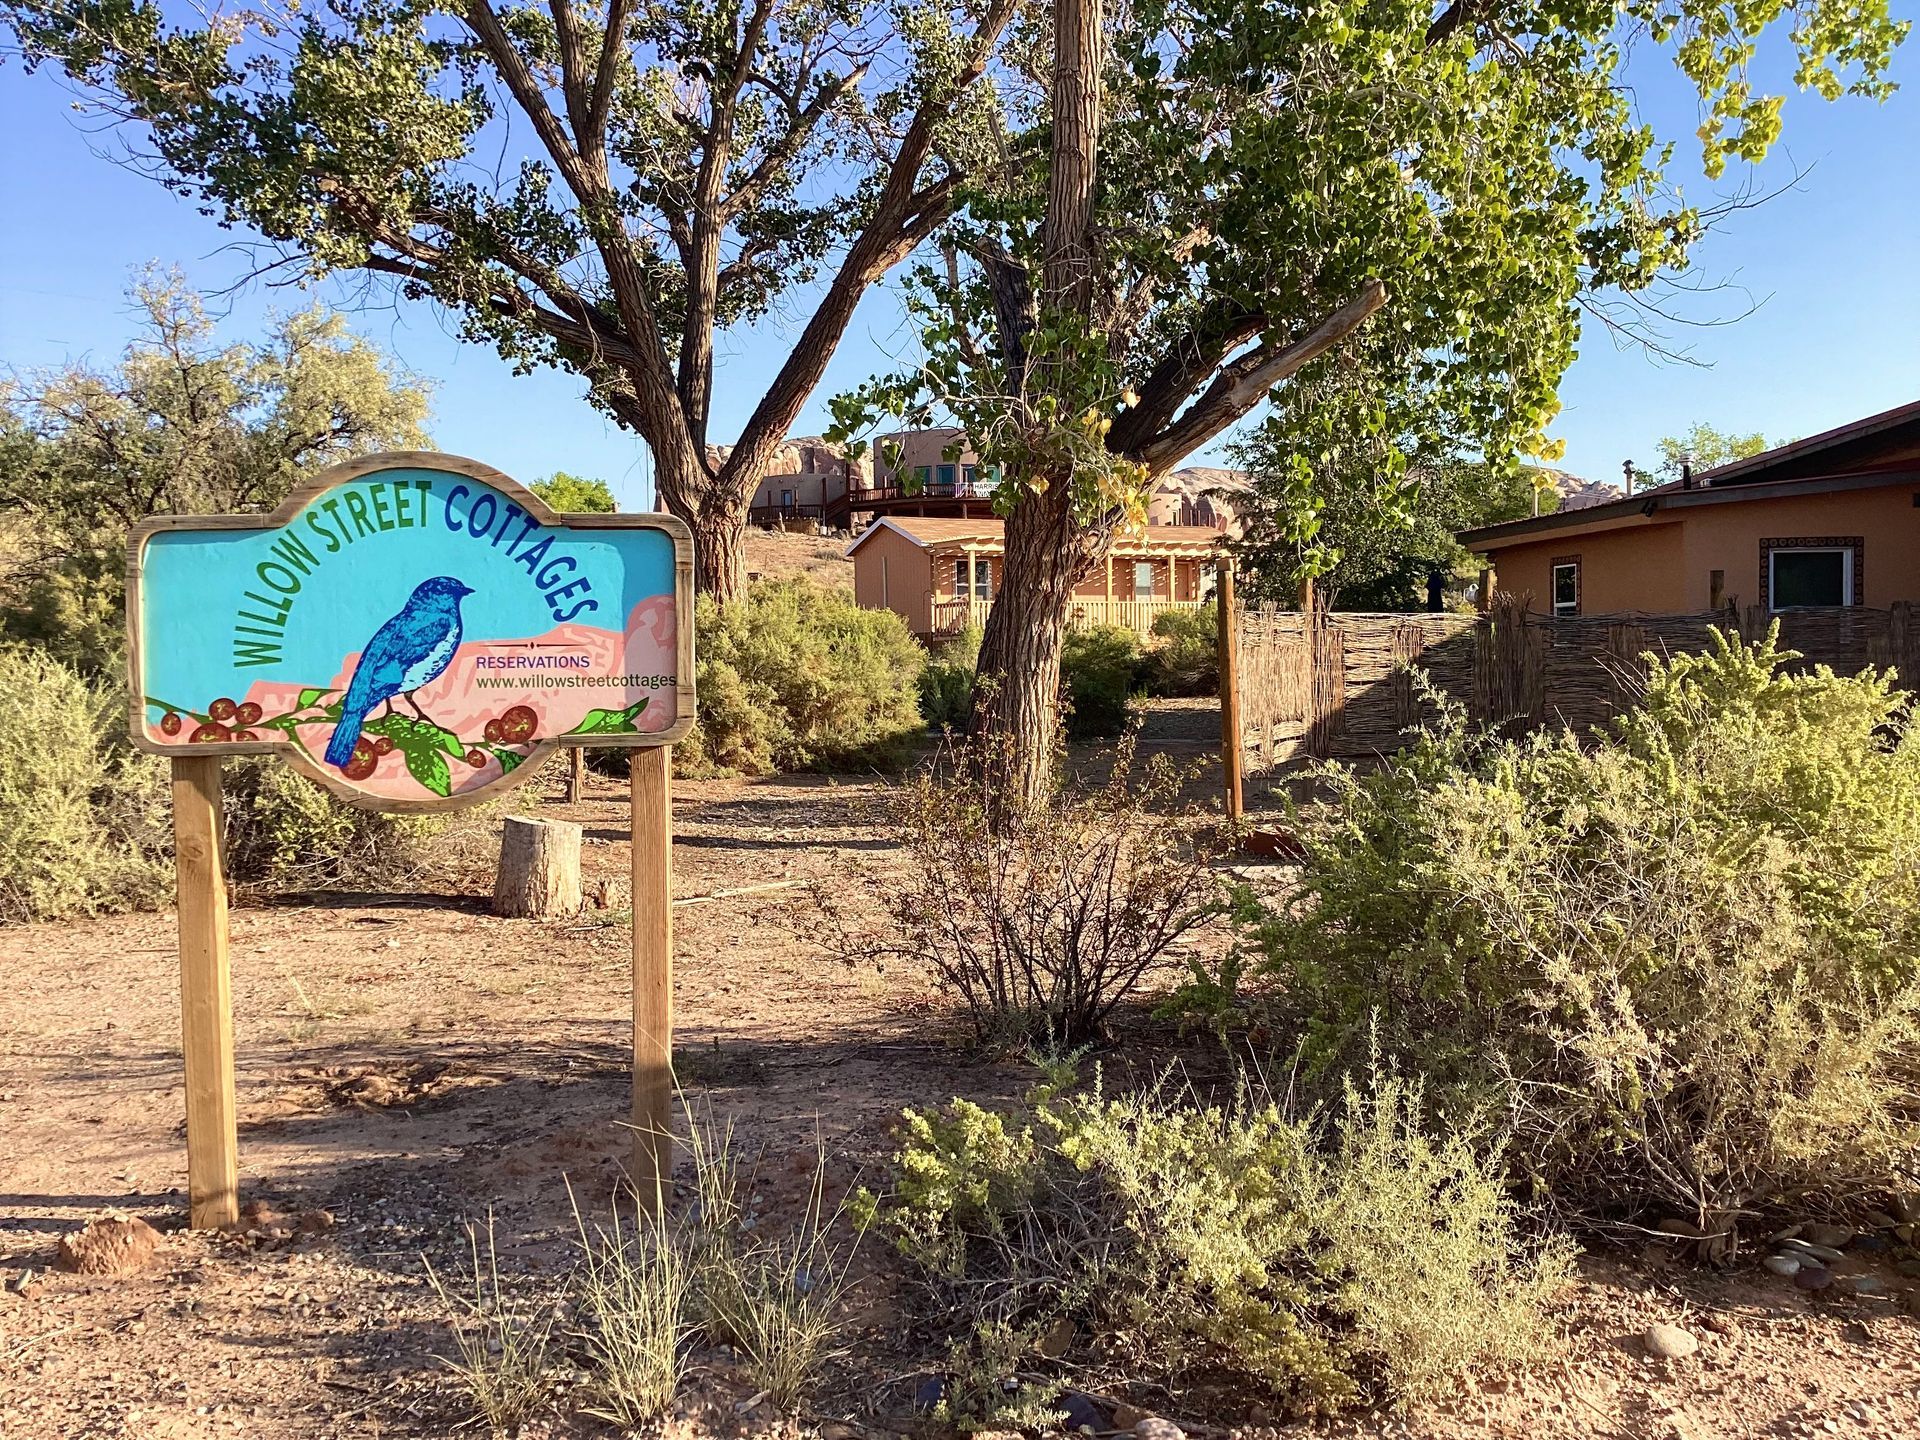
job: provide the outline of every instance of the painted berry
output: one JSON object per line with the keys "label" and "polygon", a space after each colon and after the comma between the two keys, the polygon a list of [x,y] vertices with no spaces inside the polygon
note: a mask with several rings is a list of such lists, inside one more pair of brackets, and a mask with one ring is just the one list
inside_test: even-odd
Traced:
{"label": "painted berry", "polygon": [[162,718],[159,723],[162,733],[168,736],[175,736],[181,731],[183,723],[179,712],[168,711]]}
{"label": "painted berry", "polygon": [[251,729],[240,729],[233,732],[231,738],[237,742],[250,742],[257,741],[258,737]]}
{"label": "painted berry", "polygon": [[342,773],[345,778],[356,781],[365,779],[372,775],[377,766],[378,760],[372,745],[363,737],[356,744],[347,764],[342,767]]}
{"label": "painted berry", "polygon": [[382,735],[374,739],[372,743],[375,756],[384,756],[392,752],[395,747],[395,743],[391,737]]}
{"label": "painted berry", "polygon": [[198,726],[189,737],[189,743],[224,743],[232,738],[230,730],[223,724],[210,721]]}
{"label": "painted berry", "polygon": [[517,705],[506,709],[499,718],[503,739],[510,744],[522,743],[533,738],[537,732],[538,716],[529,706]]}
{"label": "painted berry", "polygon": [[239,704],[235,709],[234,718],[241,726],[252,725],[260,721],[263,714],[262,707],[256,702],[248,701]]}
{"label": "painted berry", "polygon": [[235,701],[225,696],[213,700],[207,712],[210,720],[224,724],[234,719],[238,708]]}
{"label": "painted berry", "polygon": [[467,763],[475,769],[483,767],[489,758],[485,751],[477,747],[468,751],[465,757]]}
{"label": "painted berry", "polygon": [[503,722],[496,718],[486,722],[483,732],[486,741],[495,744],[501,743],[504,739],[504,731]]}

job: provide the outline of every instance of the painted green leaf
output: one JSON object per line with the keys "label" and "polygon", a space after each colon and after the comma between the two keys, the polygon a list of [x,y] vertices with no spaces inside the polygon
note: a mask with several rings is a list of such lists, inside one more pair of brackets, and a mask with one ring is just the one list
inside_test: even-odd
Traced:
{"label": "painted green leaf", "polygon": [[497,745],[488,745],[487,749],[501,763],[503,775],[510,773],[522,763],[525,757],[516,752]]}
{"label": "painted green leaf", "polygon": [[397,714],[391,714],[369,722],[363,728],[365,733],[388,736],[396,745],[411,752],[414,748],[432,749],[456,758],[464,756],[467,750],[457,734],[438,725]]}
{"label": "painted green leaf", "polygon": [[620,734],[637,733],[636,719],[648,704],[648,699],[643,699],[622,710],[610,710],[598,708],[590,710],[580,723],[567,733],[572,734]]}
{"label": "painted green leaf", "polygon": [[[328,690],[311,687],[300,690],[296,703],[295,709],[305,709],[317,703],[325,696],[334,692]],[[337,705],[333,708],[337,714]]]}
{"label": "painted green leaf", "polygon": [[401,746],[409,772],[426,789],[445,798],[451,794],[451,776],[447,759],[439,750],[426,745],[408,744],[395,740]]}

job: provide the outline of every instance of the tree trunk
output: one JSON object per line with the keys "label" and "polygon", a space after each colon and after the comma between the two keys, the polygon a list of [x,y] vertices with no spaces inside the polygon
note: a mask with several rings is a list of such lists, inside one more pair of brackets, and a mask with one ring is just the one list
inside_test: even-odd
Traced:
{"label": "tree trunk", "polygon": [[1061,654],[1076,551],[1069,485],[1061,478],[1040,495],[1027,495],[1007,519],[1002,589],[991,610],[982,639],[971,729],[982,750],[980,760],[994,770],[998,792],[1016,811],[1046,803],[1053,794],[1055,756],[1059,742],[1058,704]]}
{"label": "tree trunk", "polygon": [[696,589],[723,606],[742,596],[747,584],[744,544],[747,515],[746,496],[716,494],[703,504],[693,525],[696,581]]}
{"label": "tree trunk", "polygon": [[518,917],[562,917],[577,914],[582,904],[581,869],[582,826],[573,823],[511,816],[504,820],[492,910],[498,915]]}

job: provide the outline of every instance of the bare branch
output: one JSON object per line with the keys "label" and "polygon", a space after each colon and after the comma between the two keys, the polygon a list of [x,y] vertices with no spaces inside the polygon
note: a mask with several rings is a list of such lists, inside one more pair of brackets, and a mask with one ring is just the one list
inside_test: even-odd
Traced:
{"label": "bare branch", "polygon": [[1340,343],[1387,302],[1384,283],[1370,279],[1357,295],[1304,335],[1285,345],[1268,342],[1247,356],[1223,368],[1199,400],[1175,422],[1130,453],[1156,474],[1198,449],[1254,408],[1273,387],[1315,358]]}

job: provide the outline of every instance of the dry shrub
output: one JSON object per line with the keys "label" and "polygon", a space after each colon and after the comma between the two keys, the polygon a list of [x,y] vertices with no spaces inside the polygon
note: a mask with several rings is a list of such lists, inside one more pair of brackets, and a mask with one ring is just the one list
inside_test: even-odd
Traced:
{"label": "dry shrub", "polygon": [[1272,908],[1258,932],[1255,1007],[1324,1074],[1361,1062],[1370,1033],[1446,1107],[1495,1105],[1515,1132],[1514,1158],[1556,1202],[1591,1219],[1678,1213],[1723,1237],[1748,1217],[1860,1206],[1913,1174],[1920,1155],[1916,1060],[1920,1050],[1920,733],[1884,676],[1784,675],[1773,638],[1752,647],[1718,637],[1712,653],[1654,663],[1642,703],[1591,744],[1564,733],[1511,741],[1468,734],[1456,716],[1374,774],[1328,769],[1329,799],[1298,816],[1308,859],[1295,890]]}
{"label": "dry shrub", "polygon": [[1178,800],[1185,776],[1161,756],[1140,767],[1130,736],[1118,745],[1109,781],[1089,794],[1060,794],[1052,804],[1013,816],[997,801],[996,766],[977,748],[962,751],[952,764],[905,787],[894,819],[907,852],[885,891],[891,932],[879,941],[842,941],[852,958],[932,964],[947,987],[964,1001],[979,1037],[1003,1043],[1035,1038],[1071,1045],[1096,1037],[1110,1015],[1180,943],[1220,915],[1223,892],[1212,868],[1214,844],[1197,817]]}
{"label": "dry shrub", "polygon": [[[950,1417],[972,1427],[1043,1423],[1066,1372],[1046,1378],[1045,1356],[1066,1365],[1111,1364],[1135,1379],[1175,1385],[1208,1375],[1254,1384],[1297,1413],[1324,1411],[1366,1397],[1407,1402],[1445,1392],[1473,1368],[1538,1359],[1555,1348],[1545,1305],[1569,1277],[1571,1249],[1564,1241],[1525,1244],[1503,1174],[1468,1133],[1432,1142],[1419,1131],[1419,1088],[1384,1075],[1354,1092],[1331,1127],[1294,1117],[1254,1090],[1217,1106],[1174,1087],[1125,1099],[1037,1092],[1023,1113],[1008,1118],[963,1100],[908,1114],[888,1196],[863,1196],[864,1220],[884,1225],[928,1282],[937,1313],[956,1335],[947,1399]],[[1082,1353],[1064,1353],[1059,1336],[1081,1337]]]}
{"label": "dry shrub", "polygon": [[586,1413],[623,1427],[634,1428],[655,1424],[669,1413],[683,1375],[687,1346],[694,1329],[688,1308],[693,1285],[685,1248],[663,1217],[650,1219],[636,1213],[625,1225],[616,1206],[608,1226],[580,1224],[580,1260],[575,1281],[583,1327],[578,1337],[588,1360],[592,1402]]}

